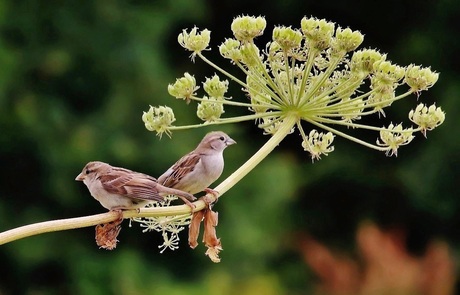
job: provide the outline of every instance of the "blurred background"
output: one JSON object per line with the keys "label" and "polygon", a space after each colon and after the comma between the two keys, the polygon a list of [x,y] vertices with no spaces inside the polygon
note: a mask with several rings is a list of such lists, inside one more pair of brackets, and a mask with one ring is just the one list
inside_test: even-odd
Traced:
{"label": "blurred background", "polygon": [[[0,3],[0,231],[36,222],[100,213],[106,211],[89,194],[85,186],[74,179],[88,161],[97,160],[158,176],[182,155],[193,149],[205,133],[216,129],[211,127],[174,133],[172,138],[159,138],[144,128],[141,115],[150,105],[168,105],[174,108],[178,125],[197,123],[195,104],[187,105],[168,96],[167,85],[188,70],[201,82],[215,72],[198,59],[192,64],[188,53],[176,43],[182,29],[196,26],[211,29],[211,51],[205,54],[216,63],[239,76],[226,60],[219,57],[217,47],[226,38],[231,37],[230,25],[233,17],[244,14],[265,16],[268,24],[265,35],[258,41],[267,42],[274,24],[299,27],[302,16],[313,16],[333,21],[341,26],[359,30],[366,35],[362,47],[379,48],[392,61],[403,66],[413,63],[428,66],[441,73],[438,83],[418,99],[429,104],[435,101],[448,114],[445,123],[425,138],[419,134],[411,145],[401,148],[396,159],[336,137],[335,152],[313,164],[302,148],[299,136],[291,135],[263,162],[223,197],[214,208],[221,214],[217,232],[224,247],[221,264],[214,264],[204,254],[203,244],[193,250],[188,247],[186,231],[182,233],[179,250],[158,253],[162,238],[159,233],[142,233],[138,225],[125,222],[115,251],[99,250],[94,241],[94,227],[39,235],[0,246],[0,295],[21,294],[240,294],[455,294],[460,219],[457,187],[460,182],[459,90],[460,48],[459,33],[460,5],[459,1],[387,1],[377,3],[357,0],[340,2],[284,0],[278,1],[235,0],[43,1],[6,1]],[[225,151],[226,165],[221,181],[248,159],[267,139],[254,124],[222,126],[238,143]],[[407,122],[407,112],[416,105],[416,96],[394,104],[386,117]],[[234,84],[229,95],[240,100],[244,94]],[[242,110],[227,108],[226,115],[241,114]]]}

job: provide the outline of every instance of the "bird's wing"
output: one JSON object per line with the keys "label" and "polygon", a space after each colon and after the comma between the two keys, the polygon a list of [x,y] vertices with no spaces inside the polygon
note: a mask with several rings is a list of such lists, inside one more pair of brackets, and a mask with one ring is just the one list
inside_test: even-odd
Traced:
{"label": "bird's wing", "polygon": [[[158,179],[158,183],[171,188],[175,188],[182,178],[187,175],[194,170],[201,159],[201,155],[197,153],[191,152],[180,159],[170,168],[162,175]],[[179,189],[181,189],[180,187],[176,187]]]}
{"label": "bird's wing", "polygon": [[99,177],[100,180],[105,190],[112,194],[119,194],[131,198],[155,201],[162,201],[165,199],[159,195],[157,186],[158,184],[155,178],[145,174],[130,171],[130,173],[125,173],[115,170]]}

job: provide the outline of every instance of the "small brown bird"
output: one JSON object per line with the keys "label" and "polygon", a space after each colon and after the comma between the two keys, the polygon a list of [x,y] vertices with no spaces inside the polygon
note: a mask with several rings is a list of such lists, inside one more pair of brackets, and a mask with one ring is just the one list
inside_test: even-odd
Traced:
{"label": "small brown bird", "polygon": [[146,174],[136,172],[126,169],[112,166],[104,162],[94,161],[87,164],[75,180],[84,182],[93,197],[100,202],[102,206],[110,210],[129,209],[136,209],[145,206],[148,202],[157,201],[163,201],[165,195],[175,195],[182,199],[188,205],[193,209],[194,205],[189,202],[197,199],[191,194],[177,189],[166,187],[158,183],[156,179]]}
{"label": "small brown bird", "polygon": [[181,190],[193,194],[203,191],[212,191],[207,187],[220,177],[224,167],[223,151],[228,146],[237,143],[225,133],[220,131],[208,133],[199,144],[196,149],[184,156],[180,159],[162,175],[158,179],[158,183],[168,187]]}

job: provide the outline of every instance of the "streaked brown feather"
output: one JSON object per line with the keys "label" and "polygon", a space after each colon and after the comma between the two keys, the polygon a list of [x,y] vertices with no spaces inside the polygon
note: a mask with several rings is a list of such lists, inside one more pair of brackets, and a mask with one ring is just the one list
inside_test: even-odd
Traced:
{"label": "streaked brown feather", "polygon": [[170,168],[173,171],[163,180],[161,176],[158,181],[163,185],[167,187],[173,187],[186,175],[195,169],[196,165],[198,164],[201,159],[200,155],[194,152],[191,152],[183,157]]}
{"label": "streaked brown feather", "polygon": [[126,169],[113,167],[115,168],[100,176],[99,179],[106,191],[112,194],[117,194],[131,198],[155,201],[162,201],[165,199],[160,196],[158,192],[156,179],[148,175],[131,171]]}

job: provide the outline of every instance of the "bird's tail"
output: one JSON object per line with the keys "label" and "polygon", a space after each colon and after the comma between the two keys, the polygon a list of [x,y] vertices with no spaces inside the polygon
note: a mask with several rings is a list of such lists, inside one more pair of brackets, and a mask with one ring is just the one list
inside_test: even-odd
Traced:
{"label": "bird's tail", "polygon": [[190,201],[194,201],[197,199],[192,194],[185,192],[181,190],[165,187],[159,191],[162,191],[162,194],[167,195],[175,195],[179,197],[184,198]]}

